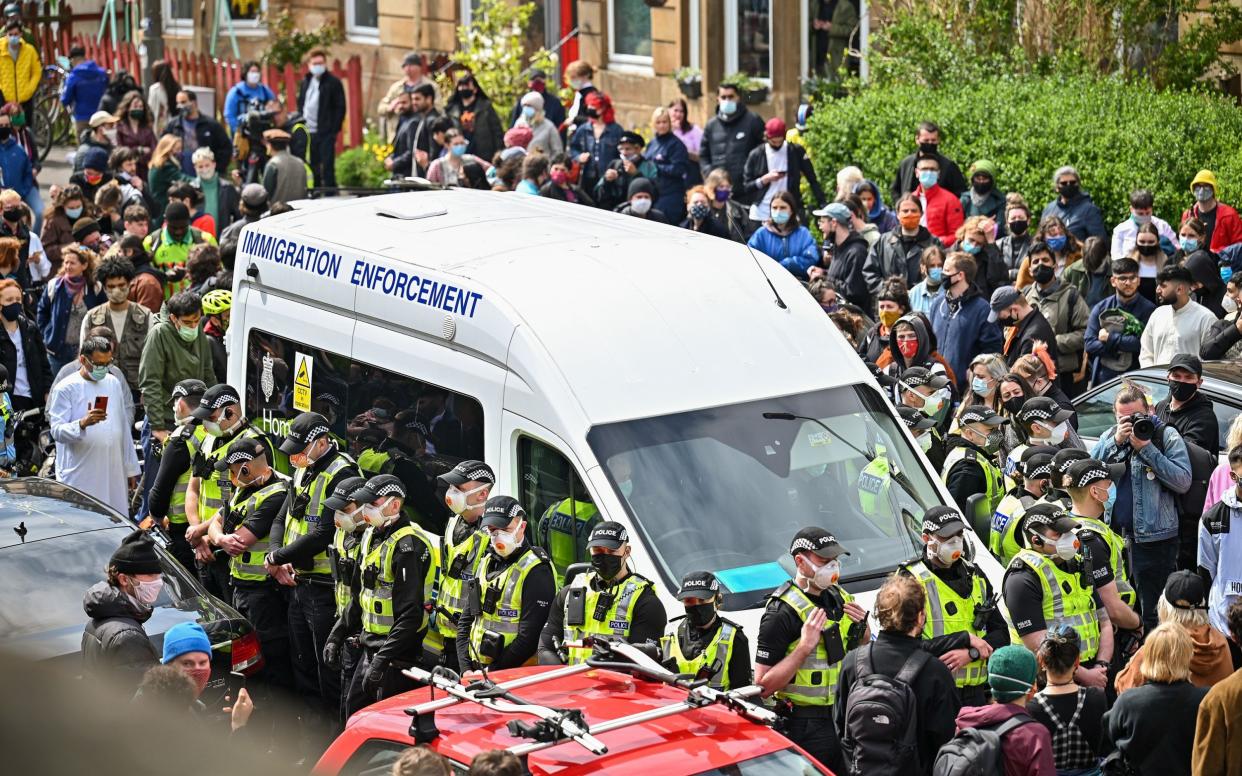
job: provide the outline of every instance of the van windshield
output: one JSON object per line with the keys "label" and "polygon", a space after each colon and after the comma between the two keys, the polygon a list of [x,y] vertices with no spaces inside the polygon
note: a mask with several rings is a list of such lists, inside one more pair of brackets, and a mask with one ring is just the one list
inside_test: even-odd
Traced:
{"label": "van windshield", "polygon": [[788,548],[796,531],[809,525],[818,525],[832,532],[851,554],[841,557],[843,585],[865,589],[917,553],[919,521],[925,509],[941,501],[936,489],[876,390],[859,385],[594,427],[587,438],[670,590],[676,589],[684,573],[707,570],[716,574],[726,591],[722,608],[736,610],[760,606],[765,596],[794,573]]}

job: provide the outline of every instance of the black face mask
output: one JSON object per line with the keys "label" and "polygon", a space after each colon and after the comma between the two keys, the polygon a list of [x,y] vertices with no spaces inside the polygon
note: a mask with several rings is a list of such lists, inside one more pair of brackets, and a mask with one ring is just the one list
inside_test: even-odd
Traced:
{"label": "black face mask", "polygon": [[714,604],[709,603],[685,607],[687,623],[696,628],[703,628],[710,624],[716,617],[716,610]]}
{"label": "black face mask", "polygon": [[22,220],[24,214],[21,208],[11,208],[3,210],[3,219],[11,223],[16,223]]}
{"label": "black face mask", "polygon": [[1159,249],[1159,244],[1147,244],[1149,245],[1136,244],[1136,247],[1139,253],[1144,256],[1151,256],[1156,254]]}
{"label": "black face mask", "polygon": [[928,156],[936,154],[938,150],[938,143],[919,143],[919,149],[920,153],[925,156]]}
{"label": "black face mask", "polygon": [[1003,405],[1007,412],[1012,416],[1016,416],[1025,402],[1025,398],[1019,396],[1003,401]]}
{"label": "black face mask", "polygon": [[1006,316],[998,316],[997,321],[996,320],[997,325],[1003,328],[1008,327],[1013,325],[1014,323],[1013,319]]}
{"label": "black face mask", "polygon": [[989,180],[984,180],[986,181],[972,183],[972,187],[978,194],[982,195],[988,193],[993,189],[994,185],[993,181]]}
{"label": "black face mask", "polygon": [[1071,183],[1066,183],[1058,186],[1058,191],[1061,196],[1067,200],[1076,196],[1080,192],[1079,184],[1075,182]]}
{"label": "black face mask", "polygon": [[1181,402],[1185,402],[1194,397],[1198,390],[1198,385],[1191,383],[1187,383],[1169,379],[1168,384],[1171,397]]}
{"label": "black face mask", "polygon": [[22,305],[16,302],[11,304],[0,307],[0,315],[6,320],[12,322],[18,320],[22,311]]}
{"label": "black face mask", "polygon": [[1026,233],[1030,222],[1023,220],[1016,220],[1008,223],[1009,230],[1013,235],[1020,236]]}
{"label": "black face mask", "polygon": [[1055,272],[1053,268],[1043,264],[1039,264],[1032,268],[1032,275],[1035,281],[1042,285],[1051,282],[1055,276]]}
{"label": "black face mask", "polygon": [[0,127],[0,142],[6,141],[11,137],[12,133],[11,127]]}
{"label": "black face mask", "polygon": [[145,118],[146,114],[144,110],[130,110],[127,114],[130,119],[137,121],[141,121]]}
{"label": "black face mask", "polygon": [[621,556],[602,553],[591,556],[591,565],[593,570],[603,581],[610,581],[616,577],[620,572],[624,563],[624,558]]}

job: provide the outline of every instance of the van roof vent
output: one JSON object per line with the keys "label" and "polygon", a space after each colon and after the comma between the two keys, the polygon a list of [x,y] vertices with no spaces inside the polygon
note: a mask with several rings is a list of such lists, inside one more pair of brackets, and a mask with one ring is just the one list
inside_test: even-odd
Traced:
{"label": "van roof vent", "polygon": [[403,198],[391,198],[397,201],[381,204],[376,210],[376,214],[383,217],[401,220],[417,220],[446,215],[448,209],[427,202],[413,201]]}
{"label": "van roof vent", "polygon": [[443,320],[442,325],[442,337],[448,341],[451,341],[455,338],[456,328],[455,320],[452,315],[446,315]]}

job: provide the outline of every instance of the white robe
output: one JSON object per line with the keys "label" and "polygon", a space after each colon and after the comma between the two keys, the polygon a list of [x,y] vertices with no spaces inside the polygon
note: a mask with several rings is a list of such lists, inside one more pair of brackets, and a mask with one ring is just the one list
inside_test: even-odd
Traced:
{"label": "white robe", "polygon": [[[139,475],[140,467],[124,412],[127,386],[110,374],[97,383],[85,378],[78,372],[55,385],[49,395],[47,407],[52,436],[56,444],[56,476],[58,480],[91,495],[124,515],[129,516],[128,477]],[[84,429],[78,423],[90,410],[99,396],[108,396],[107,418],[99,423]]]}

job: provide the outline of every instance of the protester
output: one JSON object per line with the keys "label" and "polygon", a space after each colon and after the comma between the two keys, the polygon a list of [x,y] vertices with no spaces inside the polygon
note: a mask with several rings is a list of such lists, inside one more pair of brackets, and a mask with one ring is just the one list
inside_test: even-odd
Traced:
{"label": "protester", "polygon": [[[1242,560],[1242,553],[1236,540],[1231,538],[1231,525],[1234,520],[1242,520],[1242,459],[1242,446],[1233,446],[1228,455],[1230,487],[1224,491],[1219,500],[1204,512],[1199,523],[1197,561],[1198,572],[1210,585],[1208,600],[1210,623],[1221,633],[1233,633],[1229,620],[1231,608],[1242,600],[1242,593],[1231,581]],[[1235,640],[1229,644],[1235,667],[1242,667],[1242,643]]]}
{"label": "protester", "polygon": [[1010,193],[1006,197],[1003,221],[1005,228],[1005,234],[997,240],[996,245],[1001,255],[1001,259],[1007,270],[1009,283],[1016,284],[1020,270],[1034,239],[1030,228],[1031,212],[1029,206],[1020,194]]}
{"label": "protester", "polygon": [[1108,702],[1102,688],[1081,686],[1074,680],[1080,661],[1080,638],[1071,627],[1062,626],[1048,631],[1039,647],[1037,657],[1045,678],[1045,686],[1028,704],[1029,713],[1050,731],[1055,765],[1059,776],[1097,774],[1102,725]]}
{"label": "protester", "polygon": [[1192,217],[1206,224],[1206,238],[1205,245],[1217,252],[1242,241],[1242,219],[1236,209],[1219,201],[1219,185],[1212,170],[1199,170],[1189,186],[1196,202],[1180,216],[1183,223]]}
{"label": "protester", "polygon": [[[274,128],[264,131],[264,141],[267,147],[269,159],[264,169],[262,183],[270,202],[291,202],[307,198],[308,193],[308,166],[289,152],[290,135],[283,130]],[[336,185],[324,183],[316,174],[315,181],[317,186]]]}
{"label": "protester", "polygon": [[[995,729],[1015,718],[1027,717],[1037,686],[1037,662],[1031,652],[1021,645],[1005,645],[996,650],[987,662],[988,682],[994,704],[962,708],[956,719],[957,732],[979,728]],[[1001,738],[1001,756],[1005,776],[1056,776],[1053,740],[1047,728],[1028,718],[1024,721],[1016,721]]]}
{"label": "protester", "polygon": [[[526,70],[527,84],[526,82],[527,93],[535,92],[543,98],[543,111],[545,116],[559,136],[560,129],[566,118],[565,107],[561,103],[558,95],[554,90],[549,92],[547,88],[547,73],[541,69],[533,67]],[[523,105],[520,97],[518,102],[514,105],[509,114],[506,126],[513,127],[524,114]]]}
{"label": "protester", "polygon": [[852,193],[860,198],[867,212],[867,222],[874,224],[878,232],[882,235],[887,234],[897,228],[899,221],[896,211],[886,207],[878,187],[872,180],[865,180],[854,185]]}
{"label": "protester", "polygon": [[427,172],[428,181],[450,185],[460,185],[466,181],[467,176],[466,169],[467,165],[475,165],[485,173],[492,166],[483,159],[471,153],[467,153],[468,141],[464,134],[454,128],[445,133],[448,154],[432,162]]}
{"label": "protester", "polygon": [[674,135],[682,142],[687,151],[687,182],[693,186],[704,181],[704,177],[699,166],[699,156],[703,135],[703,128],[689,121],[688,114],[688,105],[684,98],[679,97],[668,103],[668,108],[672,122]]}
{"label": "protester", "polygon": [[1077,377],[1084,364],[1084,348],[1083,339],[1090,311],[1085,300],[1076,288],[1057,278],[1056,259],[1046,247],[1036,243],[1027,254],[1034,282],[1025,292],[1027,301],[1040,312],[1055,334],[1055,342],[1049,341],[1049,352],[1061,377],[1061,387],[1072,395],[1076,394],[1081,379]]}
{"label": "protester", "polygon": [[778,192],[787,191],[794,197],[795,205],[794,211],[803,218],[805,214],[801,191],[802,179],[806,180],[817,203],[821,204],[826,201],[806,152],[801,146],[786,143],[785,137],[787,130],[784,121],[779,118],[771,118],[764,125],[765,142],[749,152],[745,164],[745,183],[746,197],[754,200],[750,210],[750,220],[761,222],[768,218],[769,203]]}
{"label": "protester", "polygon": [[1064,225],[1064,230],[1081,241],[1090,236],[1107,237],[1108,233],[1105,226],[1101,212],[1088,193],[1081,190],[1081,178],[1077,170],[1072,166],[1067,165],[1058,169],[1053,175],[1052,185],[1058,196],[1048,204],[1041,215],[1041,221],[1051,216],[1057,217]]}
{"label": "protester", "polygon": [[[894,275],[904,278],[908,287],[913,288],[919,283],[924,273],[923,257],[927,249],[933,245],[934,238],[925,226],[921,225],[922,207],[921,201],[916,196],[906,196],[895,202],[897,226],[889,231],[870,249],[862,272],[870,293],[876,294],[882,280]],[[926,308],[916,307],[919,311],[926,312]]]}
{"label": "protester", "polygon": [[945,260],[945,252],[938,242],[927,233],[928,245],[922,251],[919,261],[919,274],[921,279],[910,289],[911,309],[929,315],[932,307],[943,294],[943,268]]}
{"label": "protester", "polygon": [[593,89],[582,98],[584,121],[573,133],[569,143],[570,154],[580,166],[580,183],[585,190],[594,192],[605,171],[619,156],[618,145],[621,141],[623,130],[616,122],[612,102],[606,95]]}
{"label": "protester", "polygon": [[572,203],[594,206],[594,201],[578,186],[571,181],[571,171],[574,165],[566,153],[561,153],[551,158],[550,165],[549,180],[540,187],[539,194],[544,197]]}
{"label": "protester", "polygon": [[[1242,773],[1242,735],[1236,727],[1237,710],[1242,702],[1242,671],[1235,671],[1232,675],[1215,685],[1200,702],[1197,718],[1192,756],[1192,772],[1198,776],[1237,776]],[[1227,611],[1228,632],[1232,645],[1242,643],[1242,603],[1234,603]]]}
{"label": "protester", "polygon": [[961,204],[957,196],[949,190],[939,185],[940,173],[940,164],[934,156],[930,156],[918,159],[916,169],[918,177],[918,187],[911,193],[921,202],[923,214],[921,224],[947,248],[955,242],[957,229],[963,224],[964,216]]}
{"label": "protester", "polygon": [[[745,171],[746,161],[752,150],[764,143],[765,127],[763,119],[751,112],[741,98],[739,89],[735,84],[721,83],[717,91],[716,115],[706,123],[699,152],[699,168],[705,179],[717,166],[725,168],[731,181],[735,182],[741,191],[747,178]],[[743,202],[750,203],[750,196],[738,196]]]}
{"label": "protester", "polygon": [[68,56],[71,69],[66,79],[60,95],[60,101],[66,108],[70,108],[76,136],[81,134],[88,126],[89,119],[97,110],[108,83],[108,73],[92,59],[87,57],[84,48],[78,44],[70,48]]}
{"label": "protester", "polygon": [[725,228],[718,223],[712,216],[711,195],[702,184],[689,189],[686,194],[687,216],[680,224],[681,228],[699,232],[723,239],[731,239]]}
{"label": "protester", "polygon": [[85,340],[87,332],[96,327],[106,327],[118,343],[114,358],[114,362],[124,375],[126,383],[135,397],[140,394],[139,371],[140,358],[151,323],[151,313],[140,304],[129,301],[130,286],[135,274],[133,264],[122,256],[102,260],[95,272],[96,276],[108,300],[89,310],[83,318],[81,340]]}
{"label": "protester", "polygon": [[865,362],[875,363],[879,367],[878,359],[888,350],[893,327],[901,318],[910,312],[910,304],[904,283],[898,278],[891,278],[884,283],[876,296],[877,322],[864,336],[858,347],[858,352]]}
{"label": "protester", "polygon": [[84,672],[93,679],[113,679],[136,687],[143,673],[158,662],[159,655],[142,626],[151,617],[154,604],[159,598],[164,584],[163,569],[151,538],[145,532],[136,530],[126,536],[119,548],[111,555],[106,571],[106,579],[92,586],[85,594],[83,605],[89,619],[81,640]]}
{"label": "protester", "polygon": [[1046,345],[1051,353],[1056,353],[1056,335],[1044,314],[1031,300],[1012,286],[1007,285],[996,289],[991,295],[989,320],[997,323],[1006,333],[1002,354],[1007,365],[1011,367],[1023,356],[1033,352],[1039,344]]}
{"label": "protester", "polygon": [[[655,188],[651,181],[644,177],[636,177],[629,184],[627,201],[616,208],[616,212],[621,214],[639,218],[657,223],[670,223],[662,211],[654,208],[654,202],[656,193]],[[533,157],[542,161],[546,161],[541,157]]]}
{"label": "protester", "polygon": [[729,239],[739,242],[746,242],[753,231],[750,224],[746,207],[732,197],[732,187],[730,175],[724,168],[717,168],[704,176],[704,189],[709,196],[710,218],[727,234]]}
{"label": "protester", "polygon": [[[825,241],[825,250],[831,246],[831,261],[828,265],[828,277],[849,302],[864,310],[871,308],[869,293],[861,270],[866,261],[868,247],[864,239],[853,228],[853,216],[843,203],[834,202],[814,212]],[[779,202],[786,202],[792,208],[794,204],[793,196],[787,191],[779,193],[772,201],[772,221],[778,218]],[[806,264],[794,275],[802,277],[811,264]],[[762,229],[753,235],[750,244],[754,247]],[[817,251],[811,265],[818,262],[819,256]],[[808,232],[806,236],[814,243]]]}
{"label": "protester", "polygon": [[[192,153],[199,147],[209,147],[216,158],[217,169],[226,170],[233,155],[233,145],[225,128],[212,118],[199,112],[196,92],[183,89],[175,93],[175,105],[176,115],[168,121],[163,130],[163,135],[171,134],[180,139],[181,143],[177,148],[174,157],[180,164],[182,172],[188,177],[193,175]],[[160,196],[161,190],[153,186],[151,192],[153,196]],[[162,136],[155,153],[159,154]],[[153,163],[152,168],[160,166]]]}
{"label": "protester", "polygon": [[574,93],[572,102],[567,112],[563,127],[569,135],[581,124],[587,120],[586,109],[586,98],[590,95],[599,91],[592,83],[594,69],[591,64],[583,60],[574,60],[566,65],[564,71],[564,82]]}
{"label": "protester", "polygon": [[1158,237],[1173,247],[1177,244],[1178,238],[1172,227],[1167,222],[1153,214],[1154,198],[1150,191],[1143,189],[1137,189],[1131,193],[1129,198],[1130,216],[1113,228],[1110,255],[1114,260],[1129,256],[1135,245],[1139,228],[1149,224],[1156,228]]}
{"label": "protester", "polygon": [[1212,400],[1200,390],[1203,382],[1202,363],[1198,357],[1192,354],[1179,354],[1169,364],[1167,374],[1168,396],[1155,405],[1154,414],[1164,422],[1174,426],[1186,442],[1192,442],[1207,451],[1215,458],[1220,452],[1219,422]]}
{"label": "protester", "polygon": [[[466,72],[457,77],[455,90],[445,104],[445,114],[453,119],[467,140],[470,153],[479,158],[489,160],[502,148],[504,129],[491,101],[472,73]],[[558,142],[556,150],[560,151]]]}
{"label": "protester", "polygon": [[0,338],[0,365],[4,366],[11,380],[10,392],[13,409],[18,412],[43,406],[51,383],[51,374],[43,338],[35,323],[26,317],[22,303],[22,289],[13,279],[2,279],[0,283],[0,318],[7,336]]}
{"label": "protester", "polygon": [[1190,272],[1182,266],[1166,266],[1157,277],[1157,295],[1160,305],[1151,313],[1142,334],[1139,363],[1143,368],[1168,363],[1179,353],[1197,354],[1210,335],[1213,326],[1217,319],[1209,310],[1190,298],[1193,282]]}
{"label": "protester", "polygon": [[[335,144],[345,118],[346,103],[344,89],[340,79],[327,70],[327,53],[321,49],[314,49],[307,55],[308,71],[300,83],[297,98],[298,111],[304,118],[311,137],[310,150],[310,161],[316,186],[335,187]],[[273,201],[291,201],[273,195]],[[217,159],[220,169],[225,167]],[[268,187],[269,195],[273,188]]]}
{"label": "protester", "polygon": [[239,192],[233,184],[219,175],[214,156],[208,149],[198,148],[192,155],[196,176],[189,184],[201,193],[201,208],[204,215],[209,216],[214,226],[209,232],[218,237],[240,216],[239,207]]}
{"label": "protester", "polygon": [[140,381],[150,434],[162,443],[174,427],[169,398],[173,387],[183,379],[199,379],[209,384],[215,384],[214,363],[209,343],[200,334],[200,323],[202,312],[201,299],[192,292],[181,292],[168,299],[165,313],[157,316],[147,337],[140,362]]}
{"label": "protester", "polygon": [[1141,348],[1141,334],[1156,306],[1139,293],[1140,266],[1133,258],[1123,257],[1113,261],[1109,281],[1115,292],[1097,303],[1089,312],[1083,347],[1091,360],[1090,377],[1092,383],[1097,384],[1105,382],[1132,369],[1136,364]]}
{"label": "protester", "polygon": [[545,95],[532,90],[520,98],[519,106],[522,111],[513,126],[525,126],[531,129],[533,135],[527,150],[538,151],[550,157],[554,157],[563,151],[563,144],[555,122],[548,117],[545,111]]}
{"label": "protester", "polygon": [[[808,269],[819,262],[820,251],[808,229],[800,224],[795,208],[796,201],[790,192],[782,191],[773,197],[770,204],[770,216],[764,223],[763,227],[755,231],[748,242],[749,246],[775,260],[797,278],[806,279]],[[833,221],[839,225],[842,221],[849,223],[848,211],[837,202],[828,207],[834,209]],[[854,239],[865,250],[865,244],[846,227],[839,227],[838,234],[843,231]]]}
{"label": "protester", "polygon": [[1110,265],[1107,240],[1093,235],[1084,242],[1081,260],[1066,266],[1061,277],[1062,282],[1076,289],[1090,307],[1099,302],[1107,293]]}
{"label": "protester", "polygon": [[409,95],[418,87],[424,85],[431,87],[433,100],[438,99],[434,80],[426,74],[424,58],[416,52],[410,52],[404,56],[401,67],[404,77],[392,83],[379,102],[377,109],[377,113],[381,123],[382,135],[389,138],[393,135],[396,116],[396,103],[401,95]]}
{"label": "protester", "polygon": [[652,187],[654,196],[654,183],[658,173],[655,163],[641,155],[646,141],[636,132],[623,132],[617,143],[618,157],[607,165],[592,194],[597,206],[605,209],[614,210],[618,209],[630,199],[629,191],[632,184],[639,179],[646,180]]}
{"label": "protester", "polygon": [[954,253],[947,258],[942,275],[945,294],[933,302],[929,317],[940,348],[952,372],[958,379],[967,374],[970,361],[981,353],[1000,352],[1003,342],[999,327],[988,321],[992,311],[988,301],[981,297],[975,285],[977,265],[966,253]]}
{"label": "protester", "polygon": [[[1160,623],[1173,623],[1185,629],[1193,643],[1193,655],[1190,661],[1190,681],[1197,687],[1208,688],[1229,677],[1234,672],[1226,637],[1209,624],[1207,605],[1208,590],[1201,575],[1193,571],[1176,571],[1170,574],[1157,606]],[[1118,673],[1115,683],[1118,695],[1146,683],[1142,668],[1145,648],[1140,647],[1123,670]]]}
{"label": "protester", "polygon": [[96,253],[76,243],[70,243],[62,248],[62,263],[58,276],[49,282],[38,303],[38,324],[48,351],[53,373],[77,357],[81,325],[87,311],[105,301],[102,288],[95,278],[95,265],[98,260]]}
{"label": "protester", "polygon": [[664,214],[669,223],[678,223],[685,217],[684,194],[687,182],[686,173],[689,161],[683,144],[672,131],[672,119],[667,109],[660,107],[654,110],[652,117],[652,138],[643,153],[644,157],[654,165],[656,173],[653,179],[657,192],[655,207]]}
{"label": "protester", "polygon": [[915,139],[918,150],[902,159],[890,188],[891,199],[895,201],[919,188],[922,182],[917,172],[917,162],[925,158],[936,160],[936,169],[942,173],[942,186],[956,198],[966,192],[967,183],[956,163],[939,153],[941,131],[938,125],[930,121],[924,121],[918,126]]}

